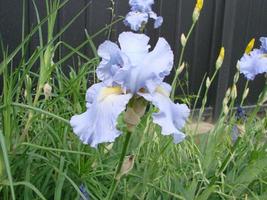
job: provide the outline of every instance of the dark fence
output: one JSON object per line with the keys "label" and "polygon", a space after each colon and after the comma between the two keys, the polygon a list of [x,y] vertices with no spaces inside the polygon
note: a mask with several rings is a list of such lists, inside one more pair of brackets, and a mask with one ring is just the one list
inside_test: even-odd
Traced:
{"label": "dark fence", "polygon": [[[216,116],[220,110],[222,100],[226,90],[231,83],[235,71],[236,61],[241,57],[246,46],[253,36],[257,39],[261,36],[267,35],[267,0],[205,0],[204,7],[200,20],[190,40],[185,53],[185,59],[189,65],[189,78],[190,94],[196,94],[198,90],[204,75],[211,75],[214,70],[214,64],[222,44],[226,49],[225,61],[219,74],[218,78],[209,95],[208,106],[215,109],[212,109]],[[147,32],[151,36],[153,44],[159,36],[165,37],[172,46],[176,56],[176,60],[179,58],[180,48],[179,38],[182,33],[187,33],[191,24],[191,16],[195,4],[195,0],[156,0],[155,10],[164,17],[164,25],[157,31],[148,28]],[[33,5],[31,0],[0,0],[0,32],[5,45],[8,45],[10,50],[14,49],[21,41],[21,35],[23,8],[23,2],[26,2],[25,10],[26,16],[26,31],[29,32],[36,23],[36,16]],[[75,47],[81,43],[86,39],[84,31],[86,27],[90,35],[94,33],[110,23],[111,19],[111,11],[106,9],[112,5],[110,0],[92,0],[90,5],[87,9],[71,26],[62,36],[61,39]],[[71,20],[75,14],[89,2],[88,0],[70,0],[68,4],[62,8],[59,14],[57,25],[58,30]],[[251,93],[246,103],[248,105],[252,105],[256,100],[263,86],[264,82],[263,75],[250,83]],[[129,9],[128,4],[128,0],[114,0],[115,4],[115,12],[116,16],[125,15]],[[126,29],[121,22],[113,26],[112,38],[115,39],[119,33]],[[45,6],[45,0],[35,0],[41,17],[45,16],[46,11]],[[31,42],[29,49],[30,53],[39,44],[37,35]],[[243,77],[238,86],[239,97],[241,96],[245,81]],[[103,33],[101,36],[94,39],[96,45],[100,44],[107,36]],[[89,46],[81,50],[88,55],[90,51]]]}

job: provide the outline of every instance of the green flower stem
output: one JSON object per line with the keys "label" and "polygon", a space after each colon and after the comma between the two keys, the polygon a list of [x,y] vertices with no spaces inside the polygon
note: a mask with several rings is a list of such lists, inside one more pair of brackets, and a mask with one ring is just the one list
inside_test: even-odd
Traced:
{"label": "green flower stem", "polygon": [[[183,44],[179,60],[177,69],[176,70],[175,76],[173,80],[172,84],[171,99],[174,100],[175,92],[177,84],[177,81],[179,85],[180,84],[180,80],[178,78],[179,74],[179,70],[178,70],[182,63],[184,55],[186,45],[193,31],[196,24],[196,22],[192,22],[194,23],[192,24],[188,33],[186,37],[186,41],[184,45]],[[183,90],[182,88],[182,92],[185,93]]]}
{"label": "green flower stem", "polygon": [[119,161],[114,177],[110,188],[108,194],[106,198],[106,200],[111,200],[113,197],[115,191],[119,183],[120,179],[117,178],[117,177],[121,170],[123,163],[124,159],[126,155],[127,150],[132,133],[129,131],[127,131],[126,136],[122,150],[122,151]]}

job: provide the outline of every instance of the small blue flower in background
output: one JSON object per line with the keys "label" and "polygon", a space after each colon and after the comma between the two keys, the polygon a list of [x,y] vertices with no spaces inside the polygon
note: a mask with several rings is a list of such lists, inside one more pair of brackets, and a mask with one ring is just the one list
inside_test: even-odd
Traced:
{"label": "small blue flower in background", "polygon": [[246,119],[246,115],[245,111],[242,107],[238,106],[235,114],[237,120],[245,120]]}
{"label": "small blue flower in background", "polygon": [[118,116],[125,110],[128,103],[134,96],[142,97],[153,104],[159,111],[153,114],[153,122],[161,126],[163,135],[172,135],[175,143],[181,142],[186,136],[180,131],[184,126],[190,112],[187,106],[183,104],[176,104],[171,101],[169,97],[171,86],[163,81],[165,76],[169,75],[173,65],[174,56],[169,44],[164,38],[159,38],[158,42],[153,50],[149,51],[150,47],[149,42],[150,38],[144,34],[140,34],[129,32],[124,32],[119,35],[119,45],[110,41],[106,41],[99,46],[98,53],[102,59],[97,69],[97,77],[103,82],[95,84],[89,88],[86,95],[87,107],[87,111],[80,115],[76,115],[72,117],[70,122],[75,134],[81,139],[83,143],[96,147],[99,143],[112,142],[122,133],[116,128]]}
{"label": "small blue flower in background", "polygon": [[241,73],[245,75],[246,78],[250,80],[254,80],[255,76],[259,74],[266,73],[267,71],[267,38],[262,37],[260,40],[261,42],[261,48],[259,49],[255,49],[252,51],[248,53],[245,53],[242,58],[238,61],[238,64],[240,68]]}
{"label": "small blue flower in background", "polygon": [[90,200],[90,197],[84,184],[82,184],[82,186],[81,184],[79,188],[82,194],[83,194],[86,199],[85,199],[81,197],[80,200]]}
{"label": "small blue flower in background", "polygon": [[144,25],[148,22],[149,18],[153,19],[155,21],[154,24],[154,28],[158,28],[162,25],[163,21],[163,19],[161,16],[157,16],[157,14],[156,13],[152,11],[152,5],[154,4],[154,0],[130,0],[129,3],[129,4],[131,7],[131,11],[127,14],[125,19],[124,21],[125,25],[129,27],[133,30],[135,31],[139,31],[143,26]]}

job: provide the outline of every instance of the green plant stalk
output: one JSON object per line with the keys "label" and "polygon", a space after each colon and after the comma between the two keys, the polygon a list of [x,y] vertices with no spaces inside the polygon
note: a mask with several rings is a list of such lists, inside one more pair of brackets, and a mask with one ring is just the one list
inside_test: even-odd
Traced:
{"label": "green plant stalk", "polygon": [[15,200],[16,199],[15,194],[14,185],[12,176],[11,169],[8,156],[8,151],[6,147],[5,140],[5,138],[2,132],[0,130],[0,144],[3,154],[3,158],[5,166],[6,172],[7,172],[8,180],[10,187],[11,192],[12,200]]}
{"label": "green plant stalk", "polygon": [[204,98],[203,97],[201,108],[199,113],[196,127],[194,131],[195,134],[198,129],[199,125],[199,123],[204,112],[207,101],[207,97],[210,87],[219,71],[220,68],[216,68],[216,69],[211,79],[210,78],[210,83],[208,87],[207,87],[205,91]]}
{"label": "green plant stalk", "polygon": [[[53,57],[54,50],[52,40],[53,42],[53,32],[55,27],[55,23],[58,11],[58,7],[59,5],[56,0],[55,4],[51,3],[49,6],[47,3],[47,14],[53,13],[48,19],[48,39],[47,43],[49,44],[43,54],[40,55],[40,70],[38,82],[36,92],[33,103],[33,107],[35,107],[38,103],[40,97],[42,93],[42,90],[46,81],[49,79],[51,74],[54,67],[51,61]],[[28,133],[31,123],[33,116],[33,114],[32,109],[29,113],[27,121],[21,137],[22,142],[25,138],[28,134]],[[42,33],[41,27],[39,27],[39,29],[40,47],[43,48],[43,44]],[[38,11],[36,6],[35,3],[34,4],[36,10],[37,20],[39,24],[40,22]]]}
{"label": "green plant stalk", "polygon": [[[179,74],[178,71],[179,73],[178,69],[181,65],[183,60],[185,49],[188,41],[193,31],[197,21],[195,21],[191,26],[189,31],[186,37],[186,41],[184,45],[183,44],[179,60],[178,62],[178,66],[176,70],[175,76],[173,80],[172,84],[171,99],[174,100],[176,88],[177,86],[177,81],[180,85],[180,82],[178,78]],[[184,94],[184,91],[183,92]]]}
{"label": "green plant stalk", "polygon": [[126,136],[122,150],[122,151],[117,168],[115,174],[115,175],[112,182],[111,186],[107,195],[106,200],[111,200],[113,197],[115,191],[119,183],[120,179],[117,178],[117,176],[120,172],[123,164],[124,158],[125,158],[129,143],[132,133],[133,132],[127,131]]}

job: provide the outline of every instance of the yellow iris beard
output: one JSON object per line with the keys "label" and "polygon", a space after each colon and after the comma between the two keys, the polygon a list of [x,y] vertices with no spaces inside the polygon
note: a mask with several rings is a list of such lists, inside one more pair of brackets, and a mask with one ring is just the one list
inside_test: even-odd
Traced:
{"label": "yellow iris beard", "polygon": [[107,97],[111,95],[118,95],[123,93],[122,89],[120,88],[122,87],[106,87],[102,89],[99,96],[99,100],[101,101],[105,99]]}

